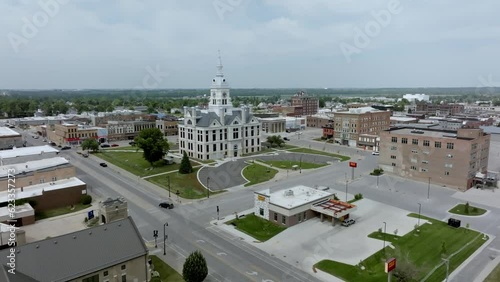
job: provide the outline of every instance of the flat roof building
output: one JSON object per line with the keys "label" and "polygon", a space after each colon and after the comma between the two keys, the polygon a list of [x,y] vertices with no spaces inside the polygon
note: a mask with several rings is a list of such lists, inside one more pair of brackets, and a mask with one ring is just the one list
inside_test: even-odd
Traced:
{"label": "flat roof building", "polygon": [[380,146],[379,167],[389,173],[393,173],[399,176],[451,187],[464,191],[482,180],[476,178],[477,173],[487,174],[487,170],[490,141],[490,135],[485,133],[482,129],[470,129],[446,130],[429,128],[401,127],[394,127],[381,133]]}
{"label": "flat roof building", "polygon": [[60,151],[48,145],[42,146],[37,146],[16,148],[9,150],[0,151],[0,166],[8,164],[20,163],[24,162],[44,159],[54,157],[56,157],[59,152]]}
{"label": "flat roof building", "polygon": [[321,219],[330,217],[333,225],[336,221],[340,222],[348,217],[350,212],[355,211],[355,206],[345,203],[349,208],[344,210],[349,212],[333,214],[331,209],[325,209],[321,205],[333,200],[334,194],[320,189],[300,185],[293,187],[273,192],[270,192],[270,189],[254,192],[254,211],[255,215],[280,225],[289,227],[319,215]]}
{"label": "flat roof building", "polygon": [[21,134],[7,127],[0,127],[0,150],[8,149],[12,149],[14,147],[22,147],[24,143],[23,138]]}

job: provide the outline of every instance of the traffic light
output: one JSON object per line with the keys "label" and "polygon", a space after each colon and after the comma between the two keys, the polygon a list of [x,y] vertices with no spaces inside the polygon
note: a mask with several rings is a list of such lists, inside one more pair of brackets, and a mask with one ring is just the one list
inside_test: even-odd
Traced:
{"label": "traffic light", "polygon": [[219,212],[219,206],[217,206],[217,212]]}

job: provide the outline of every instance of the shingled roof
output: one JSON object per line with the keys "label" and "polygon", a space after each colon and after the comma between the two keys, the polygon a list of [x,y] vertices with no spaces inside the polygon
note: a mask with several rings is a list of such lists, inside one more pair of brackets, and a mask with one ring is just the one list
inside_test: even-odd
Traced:
{"label": "shingled roof", "polygon": [[39,241],[16,247],[16,257],[15,274],[8,273],[8,261],[9,249],[0,251],[0,281],[17,282],[31,282],[35,281],[48,282],[66,281],[78,278],[115,265],[146,255],[148,251],[136,226],[131,217],[128,218],[60,236]]}

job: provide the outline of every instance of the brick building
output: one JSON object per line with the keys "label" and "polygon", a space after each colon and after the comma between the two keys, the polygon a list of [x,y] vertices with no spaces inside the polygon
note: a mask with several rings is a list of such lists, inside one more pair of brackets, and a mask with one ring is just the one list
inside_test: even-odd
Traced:
{"label": "brick building", "polygon": [[403,177],[424,181],[456,188],[461,190],[465,190],[471,187],[478,181],[477,177],[478,173],[486,175],[487,169],[490,141],[490,135],[485,133],[480,129],[459,129],[455,131],[429,128],[423,129],[416,129],[412,127],[397,127],[381,132],[379,166],[387,172],[396,174]]}
{"label": "brick building", "polygon": [[291,106],[296,107],[301,107],[301,112],[297,114],[299,115],[313,115],[318,113],[319,105],[319,99],[315,97],[308,96],[304,91],[300,91],[292,97],[291,102]]}
{"label": "brick building", "polygon": [[454,115],[462,113],[466,110],[464,105],[451,103],[435,104],[424,102],[417,102],[416,105],[416,113],[429,115],[442,116]]}
{"label": "brick building", "polygon": [[350,146],[370,147],[373,149],[376,145],[372,138],[364,139],[360,139],[361,135],[377,136],[383,130],[390,128],[390,117],[391,113],[387,111],[382,111],[369,107],[364,107],[362,108],[357,108],[336,112],[334,118],[334,128],[335,126],[334,138],[337,143]]}
{"label": "brick building", "polygon": [[333,123],[333,118],[332,116],[324,115],[325,114],[321,115],[315,114],[317,115],[311,115],[306,117],[306,123],[307,127],[320,128],[321,128],[326,125]]}

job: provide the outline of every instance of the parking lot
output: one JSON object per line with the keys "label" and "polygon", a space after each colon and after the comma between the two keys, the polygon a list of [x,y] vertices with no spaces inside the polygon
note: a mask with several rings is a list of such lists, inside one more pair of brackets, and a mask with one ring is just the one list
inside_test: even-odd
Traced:
{"label": "parking lot", "polygon": [[[344,227],[339,224],[332,226],[331,222],[321,222],[319,218],[315,218],[291,227],[265,242],[257,243],[245,236],[241,236],[240,232],[231,227],[221,227],[236,236],[240,236],[250,243],[273,256],[312,274],[312,265],[324,259],[328,259],[352,265],[357,264],[379,250],[383,248],[384,241],[366,237],[367,235],[383,227],[386,221],[386,233],[393,234],[397,229],[397,235],[402,236],[414,229],[418,219],[407,217],[410,212],[367,199],[363,199],[355,203],[359,208],[351,214],[351,218],[355,219],[356,223],[348,227]],[[420,224],[424,224],[425,220],[420,220]]]}

